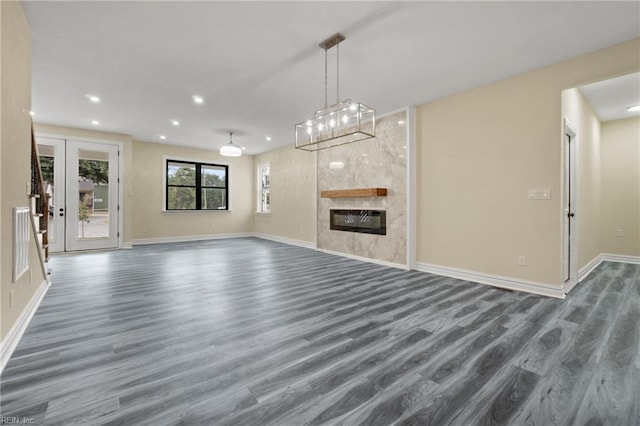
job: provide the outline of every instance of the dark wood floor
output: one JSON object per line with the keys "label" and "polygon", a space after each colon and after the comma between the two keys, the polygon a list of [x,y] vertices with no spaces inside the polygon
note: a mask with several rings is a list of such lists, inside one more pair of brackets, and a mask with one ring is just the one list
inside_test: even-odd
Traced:
{"label": "dark wood floor", "polygon": [[527,425],[640,425],[640,266],[605,262],[563,301],[475,284],[418,272],[394,269],[251,238],[140,247],[131,250],[59,256],[52,259],[52,286],[1,377],[2,415],[34,418],[34,424],[265,425],[337,424],[342,425],[473,425],[496,424]]}

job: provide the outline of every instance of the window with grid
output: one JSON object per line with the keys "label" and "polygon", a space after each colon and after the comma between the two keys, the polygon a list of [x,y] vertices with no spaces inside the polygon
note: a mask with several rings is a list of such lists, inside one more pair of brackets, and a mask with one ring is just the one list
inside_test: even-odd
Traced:
{"label": "window with grid", "polygon": [[228,166],[204,163],[172,160],[166,160],[166,210],[170,211],[183,210],[228,210]]}

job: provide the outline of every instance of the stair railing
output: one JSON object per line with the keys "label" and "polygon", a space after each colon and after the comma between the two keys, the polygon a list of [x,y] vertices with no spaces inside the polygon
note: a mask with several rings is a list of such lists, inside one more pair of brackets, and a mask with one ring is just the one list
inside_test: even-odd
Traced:
{"label": "stair railing", "polygon": [[31,130],[31,192],[30,196],[34,198],[35,206],[34,219],[39,221],[39,231],[42,236],[42,245],[39,250],[43,255],[42,263],[48,261],[49,248],[48,243],[49,204],[49,199],[42,173],[34,129],[32,123]]}

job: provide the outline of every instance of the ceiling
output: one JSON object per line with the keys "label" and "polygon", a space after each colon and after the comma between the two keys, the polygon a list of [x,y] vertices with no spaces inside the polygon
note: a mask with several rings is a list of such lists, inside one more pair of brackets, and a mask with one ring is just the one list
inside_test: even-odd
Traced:
{"label": "ceiling", "polygon": [[634,112],[627,111],[627,108],[640,104],[640,73],[635,73],[623,76],[590,84],[579,87],[591,105],[595,113],[601,121],[607,121],[621,119],[640,115],[640,111]]}
{"label": "ceiling", "polygon": [[[324,54],[317,44],[338,31],[347,37],[340,45],[341,96],[371,105],[380,115],[412,104],[416,105],[567,59],[640,36],[640,2],[294,2],[217,2],[40,2],[30,1],[23,3],[32,32],[32,106],[37,122],[129,134],[136,140],[216,149],[228,141],[227,131],[234,130],[234,142],[245,147],[248,154],[255,154],[294,143],[294,124],[309,118],[324,102]],[[335,49],[329,50],[329,104],[335,97]],[[206,102],[196,106],[191,96],[200,94]],[[100,96],[100,103],[92,103],[86,95]],[[181,121],[179,126],[171,125],[173,119]]]}

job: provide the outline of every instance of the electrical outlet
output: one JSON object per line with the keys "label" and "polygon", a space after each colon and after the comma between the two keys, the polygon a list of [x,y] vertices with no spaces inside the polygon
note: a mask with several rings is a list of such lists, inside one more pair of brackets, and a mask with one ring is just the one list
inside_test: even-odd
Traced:
{"label": "electrical outlet", "polygon": [[623,237],[624,237],[624,233],[623,229],[617,229],[616,233],[616,237],[620,238]]}
{"label": "electrical outlet", "polygon": [[526,256],[519,256],[518,259],[518,265],[522,266],[526,266],[527,265],[527,261]]}

